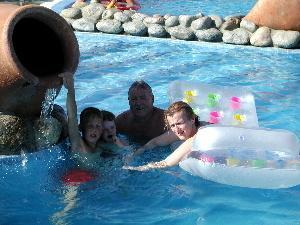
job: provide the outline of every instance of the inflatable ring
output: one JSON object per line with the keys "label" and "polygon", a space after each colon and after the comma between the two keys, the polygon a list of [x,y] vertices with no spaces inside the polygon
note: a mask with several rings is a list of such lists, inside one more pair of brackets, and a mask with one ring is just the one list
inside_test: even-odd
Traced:
{"label": "inflatable ring", "polygon": [[[126,0],[118,0],[114,7],[115,8],[116,8],[123,11],[126,10],[136,10],[136,11],[140,9],[141,8],[140,4],[130,5],[129,6],[126,2]],[[101,3],[102,4],[105,6],[109,5],[110,1],[104,0],[102,0]]]}
{"label": "inflatable ring", "polygon": [[300,184],[300,161],[299,154],[300,146],[298,138],[291,132],[283,130],[278,130],[224,126],[218,126],[212,125],[199,129],[195,137],[191,153],[179,163],[180,167],[190,173],[212,181],[224,184],[243,187],[256,188],[272,189],[293,187]]}
{"label": "inflatable ring", "polygon": [[183,101],[189,104],[202,121],[208,121],[213,124],[224,125],[248,127],[258,127],[258,122],[254,98],[250,91],[243,87],[238,88],[236,87],[230,87],[207,85],[199,82],[179,81],[175,81],[170,84],[168,93],[171,104],[177,101]]}

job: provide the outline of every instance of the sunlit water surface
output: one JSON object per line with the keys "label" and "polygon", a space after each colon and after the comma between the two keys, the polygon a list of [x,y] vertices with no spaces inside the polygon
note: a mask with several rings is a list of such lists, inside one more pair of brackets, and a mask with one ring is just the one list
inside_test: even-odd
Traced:
{"label": "sunlit water surface", "polygon": [[[266,190],[242,188],[222,185],[189,175],[178,167],[169,169],[145,172],[130,172],[121,169],[122,163],[117,157],[114,161],[108,159],[96,169],[100,174],[95,181],[76,186],[68,186],[63,183],[61,177],[74,164],[70,159],[65,143],[46,149],[42,148],[40,152],[0,159],[0,224],[110,224],[165,224],[184,225],[199,224],[220,225],[224,224],[237,225],[243,224],[292,225],[300,224],[300,186],[288,189]],[[169,83],[174,80],[193,80],[208,84],[230,86],[247,87],[251,89],[256,99],[257,112],[260,126],[270,128],[278,128],[290,130],[300,137],[300,121],[298,117],[300,110],[300,70],[299,66],[300,52],[270,48],[264,49],[228,45],[178,41],[95,34],[77,33],[81,53],[80,61],[75,80],[76,95],[79,111],[88,106],[93,106],[112,111],[117,114],[128,108],[127,89],[134,80],[144,79],[152,86],[155,97],[155,105],[164,108],[168,106],[167,92]],[[148,161],[161,159],[171,152],[168,148],[160,148],[137,159],[134,163],[141,164]],[[62,90],[55,102],[65,106],[66,91]],[[161,6],[165,11],[172,1],[160,1]],[[188,0],[183,6],[190,4]],[[203,1],[213,5],[211,1]]]}

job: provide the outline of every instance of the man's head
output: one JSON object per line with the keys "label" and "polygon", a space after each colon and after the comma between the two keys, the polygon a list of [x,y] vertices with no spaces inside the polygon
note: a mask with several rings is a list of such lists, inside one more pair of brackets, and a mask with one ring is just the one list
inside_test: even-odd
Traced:
{"label": "man's head", "polygon": [[142,81],[135,81],[131,86],[129,89],[128,93],[128,97],[130,109],[133,115],[136,117],[142,118],[147,116],[152,113],[153,109],[154,97],[151,87],[144,81],[140,80]]}
{"label": "man's head", "polygon": [[102,138],[104,142],[106,142],[110,143],[110,142],[114,143],[115,142],[116,134],[115,116],[114,114],[108,111],[102,110],[103,118],[103,131]]}
{"label": "man's head", "polygon": [[101,136],[103,131],[103,117],[102,113],[99,109],[92,107],[88,107],[83,110],[80,115],[80,122],[79,127],[84,139],[88,142],[96,143]]}

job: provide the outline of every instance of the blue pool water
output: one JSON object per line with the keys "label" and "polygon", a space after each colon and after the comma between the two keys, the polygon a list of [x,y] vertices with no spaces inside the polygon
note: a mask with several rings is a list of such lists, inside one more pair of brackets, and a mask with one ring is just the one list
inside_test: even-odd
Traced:
{"label": "blue pool water", "polygon": [[[21,224],[79,224],[102,225],[120,224],[137,225],[141,224],[166,225],[221,225],[225,224],[236,225],[244,224],[249,225],[300,225],[300,186],[287,189],[267,190],[242,188],[219,184],[189,175],[178,167],[169,169],[145,172],[125,171],[121,169],[122,163],[117,159],[113,162],[108,160],[97,169],[102,174],[94,181],[75,187],[65,186],[61,180],[61,177],[72,165],[65,143],[34,153],[0,159],[0,224],[16,225]],[[218,44],[213,44],[121,36],[77,33],[81,54],[80,61],[75,80],[76,95],[79,111],[88,106],[94,106],[112,111],[116,114],[128,108],[127,95],[128,88],[135,79],[145,79],[153,88],[155,99],[155,105],[164,108],[168,106],[167,88],[172,80],[191,80],[200,81],[206,84],[247,87],[251,89],[256,99],[257,112],[260,126],[270,128],[280,128],[290,130],[300,137],[300,121],[298,117],[300,110],[300,70],[299,66],[300,50],[293,51],[270,48],[264,49]],[[161,159],[171,152],[168,148],[161,148],[136,159],[136,165],[147,161]],[[64,106],[67,92],[63,89],[55,102]],[[207,4],[215,5],[210,0]],[[171,1],[159,1],[169,3]]]}
{"label": "blue pool water", "polygon": [[161,0],[157,1],[153,0],[139,0],[141,7],[141,12],[151,15],[157,13],[162,15],[166,14],[177,15],[195,15],[199,13],[202,13],[206,15],[219,15],[224,17],[230,15],[246,15],[247,13],[253,6],[256,2],[256,0],[234,0],[226,1],[226,3],[222,0],[186,0],[188,1],[180,0]]}

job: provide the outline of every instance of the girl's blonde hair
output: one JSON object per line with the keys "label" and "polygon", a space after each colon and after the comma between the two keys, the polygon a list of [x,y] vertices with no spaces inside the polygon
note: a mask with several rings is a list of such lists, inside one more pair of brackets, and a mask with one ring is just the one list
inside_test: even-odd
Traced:
{"label": "girl's blonde hair", "polygon": [[190,105],[182,101],[177,101],[170,105],[168,108],[164,113],[164,117],[165,123],[168,127],[169,129],[169,124],[167,118],[168,116],[171,117],[176,113],[179,112],[185,112],[186,115],[188,119],[195,119],[195,126],[198,127],[200,126],[199,118],[194,112]]}

